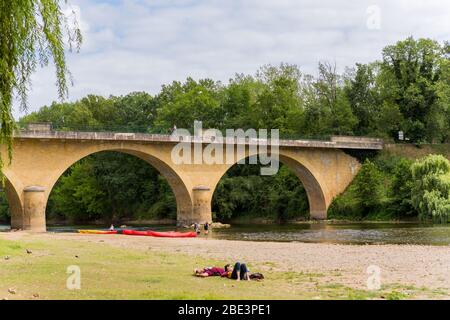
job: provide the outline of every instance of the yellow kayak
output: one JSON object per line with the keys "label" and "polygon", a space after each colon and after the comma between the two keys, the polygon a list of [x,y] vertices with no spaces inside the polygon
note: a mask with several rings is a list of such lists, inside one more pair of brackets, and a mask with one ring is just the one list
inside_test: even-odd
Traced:
{"label": "yellow kayak", "polygon": [[78,230],[79,233],[84,234],[117,234],[117,231],[113,230],[107,230],[109,231],[103,230]]}

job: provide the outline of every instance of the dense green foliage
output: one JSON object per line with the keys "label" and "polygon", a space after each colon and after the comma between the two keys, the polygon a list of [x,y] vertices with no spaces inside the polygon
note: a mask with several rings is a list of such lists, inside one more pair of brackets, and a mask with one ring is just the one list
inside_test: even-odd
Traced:
{"label": "dense green foliage", "polygon": [[[26,108],[28,91],[31,74],[35,71],[37,65],[47,65],[51,59],[56,67],[57,88],[60,98],[65,98],[67,90],[67,78],[69,73],[66,66],[64,40],[66,35],[71,49],[73,44],[78,48],[81,43],[82,38],[75,19],[69,23],[60,6],[61,0],[0,0],[0,144],[6,143],[11,152],[11,139],[15,124],[11,111],[13,100],[13,96],[16,92],[20,100],[22,108]],[[0,157],[0,170],[2,164]]]}
{"label": "dense green foliage", "polygon": [[213,210],[219,218],[236,218],[242,216],[242,212],[248,217],[269,217],[281,222],[292,219],[296,219],[300,217],[307,217],[308,204],[306,194],[303,187],[299,182],[297,177],[284,165],[280,166],[279,172],[274,176],[260,176],[259,171],[260,167],[255,165],[234,165],[221,180],[214,195],[213,202]]}
{"label": "dense green foliage", "polygon": [[393,212],[397,213],[397,215],[409,216],[414,215],[416,211],[412,205],[412,192],[413,180],[411,168],[412,160],[405,158],[400,158],[396,163],[393,172],[391,181],[392,181],[390,194],[391,196],[391,200],[389,210]]}
{"label": "dense green foliage", "polygon": [[50,218],[68,218],[73,221],[104,220],[111,221],[123,218],[138,217],[156,218],[167,215],[175,218],[176,208],[175,200],[171,191],[165,180],[161,178],[155,170],[144,161],[128,155],[107,152],[103,152],[91,156],[75,164],[61,179],[53,191],[47,212]]}
{"label": "dense green foliage", "polygon": [[[423,220],[428,220],[436,222],[447,222],[450,214],[450,200],[449,196],[450,184],[450,161],[442,155],[430,155],[413,161],[405,155],[401,156],[383,152],[371,161],[366,161],[353,182],[345,192],[334,200],[329,210],[329,218],[366,219],[374,220],[393,219],[407,219],[418,217]],[[450,146],[446,146],[449,151]]]}
{"label": "dense green foliage", "polygon": [[414,207],[419,213],[419,217],[423,219],[431,218],[435,221],[440,222],[447,222],[450,216],[450,161],[441,155],[430,155],[422,159],[416,161],[412,166],[412,176],[414,180],[412,191],[412,202]]}
{"label": "dense green foliage", "polygon": [[361,206],[362,212],[369,212],[376,209],[380,205],[382,194],[382,175],[380,171],[375,164],[370,161],[371,160],[366,159],[361,169],[356,177],[354,182],[355,190],[358,202]]}
{"label": "dense green foliage", "polygon": [[[398,131],[402,130],[409,141],[417,143],[450,143],[450,69],[448,44],[441,45],[433,40],[409,38],[383,49],[383,60],[367,64],[359,64],[340,75],[336,70],[336,66],[325,62],[319,64],[317,77],[302,73],[295,65],[264,66],[254,76],[238,74],[226,85],[209,79],[178,81],[163,86],[160,92],[154,96],[141,92],[131,93],[125,96],[105,98],[91,95],[73,103],[54,103],[24,117],[19,122],[20,127],[29,122],[51,121],[58,130],[97,130],[167,132],[175,125],[179,128],[192,128],[194,120],[202,120],[204,128],[278,128],[282,137],[326,137],[333,134],[378,136],[392,142],[397,139]],[[69,169],[61,178],[52,192],[47,210],[51,217],[76,220],[174,217],[176,209],[170,188],[154,169],[139,159],[115,153],[91,155]],[[441,186],[441,180],[433,180],[433,189],[424,189],[424,197],[428,199],[426,207],[418,206],[411,190],[416,187],[419,176],[413,177],[410,160],[401,157],[381,155],[365,161],[357,177],[345,193],[334,201],[329,211],[331,217],[359,219],[416,217],[421,209],[430,213],[443,208],[439,200],[442,195],[435,192],[434,186]],[[213,210],[217,219],[237,218],[243,215],[274,218],[281,221],[294,218],[307,217],[308,203],[304,189],[294,174],[285,166],[281,166],[279,173],[271,177],[259,176],[259,166],[237,165],[228,171],[219,184],[213,199]]]}

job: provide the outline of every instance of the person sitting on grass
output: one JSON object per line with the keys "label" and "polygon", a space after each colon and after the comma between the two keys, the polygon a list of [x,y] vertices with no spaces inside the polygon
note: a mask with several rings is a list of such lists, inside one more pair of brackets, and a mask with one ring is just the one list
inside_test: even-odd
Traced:
{"label": "person sitting on grass", "polygon": [[250,271],[247,267],[245,263],[236,262],[234,266],[234,267],[230,264],[225,265],[225,268],[224,266],[225,272],[220,276],[224,277],[228,277],[229,279],[233,279],[238,281],[242,280],[241,279],[250,281]]}
{"label": "person sitting on grass", "polygon": [[206,267],[202,269],[194,269],[194,275],[200,277],[222,276],[225,274],[225,270],[219,267]]}

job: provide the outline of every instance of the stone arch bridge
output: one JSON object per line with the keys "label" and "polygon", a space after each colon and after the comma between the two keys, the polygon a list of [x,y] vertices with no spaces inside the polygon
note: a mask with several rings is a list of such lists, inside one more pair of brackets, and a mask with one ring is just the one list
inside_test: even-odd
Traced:
{"label": "stone arch bridge", "polygon": [[[46,232],[46,223],[45,212],[48,198],[53,187],[62,174],[72,165],[81,159],[92,154],[103,151],[114,151],[130,154],[140,158],[154,167],[166,178],[172,189],[176,199],[178,224],[185,224],[211,222],[211,202],[214,191],[220,179],[233,164],[240,160],[236,157],[235,162],[226,164],[177,164],[172,160],[171,153],[174,147],[179,141],[168,135],[159,135],[131,133],[85,132],[66,132],[45,130],[39,129],[21,131],[15,134],[13,142],[13,155],[12,162],[8,164],[6,147],[2,145],[1,154],[5,164],[3,172],[6,179],[5,189],[11,211],[11,228],[42,232]],[[278,156],[280,161],[289,167],[298,177],[304,186],[308,196],[311,219],[326,219],[327,210],[333,198],[345,190],[360,168],[360,164],[357,159],[349,155],[348,150],[379,150],[383,148],[382,140],[373,138],[334,136],[329,141],[306,140],[280,140],[276,151],[268,150]],[[257,154],[250,148],[253,142],[249,138],[243,142],[245,151],[243,158]],[[209,138],[196,137],[195,143],[203,148],[214,141]],[[224,147],[230,141],[225,141]]]}

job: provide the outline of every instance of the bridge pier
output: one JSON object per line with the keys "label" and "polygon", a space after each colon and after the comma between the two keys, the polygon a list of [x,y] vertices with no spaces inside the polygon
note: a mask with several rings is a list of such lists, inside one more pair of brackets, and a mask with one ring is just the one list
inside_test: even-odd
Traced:
{"label": "bridge pier", "polygon": [[24,189],[24,206],[22,224],[21,226],[18,226],[18,221],[15,222],[15,227],[23,230],[27,230],[35,232],[46,232],[46,221],[45,217],[46,201],[45,188],[40,186],[29,186]]}
{"label": "bridge pier", "polygon": [[199,185],[193,188],[193,214],[192,218],[193,222],[202,223],[202,224],[206,222],[210,223],[212,222],[211,203],[212,194],[211,196],[211,189],[207,186],[203,185]]}
{"label": "bridge pier", "polygon": [[212,223],[211,202],[212,195],[211,192],[211,188],[205,185],[196,185],[192,190],[192,203],[191,210],[186,210],[178,211],[177,216],[177,225],[181,226],[192,225],[193,223],[204,224],[205,222]]}
{"label": "bridge pier", "polygon": [[310,219],[315,220],[326,220],[327,218],[327,210],[310,210]]}

